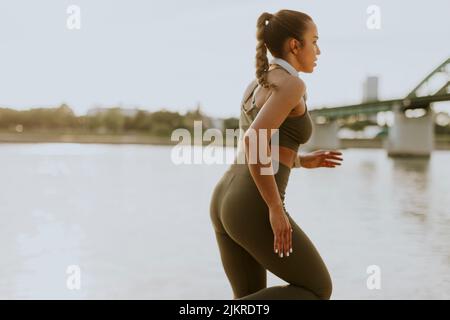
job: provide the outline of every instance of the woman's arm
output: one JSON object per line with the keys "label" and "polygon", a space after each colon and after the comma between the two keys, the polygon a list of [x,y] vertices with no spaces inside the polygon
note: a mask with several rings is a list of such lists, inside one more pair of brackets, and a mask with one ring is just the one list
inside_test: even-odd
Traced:
{"label": "woman's arm", "polygon": [[[282,83],[278,85],[278,89],[272,93],[259,112],[244,136],[245,153],[249,164],[249,168],[253,178],[264,200],[269,208],[283,206],[273,174],[261,174],[264,172],[263,168],[272,168],[272,156],[270,146],[270,141],[272,137],[271,130],[278,129],[291,111],[299,102],[306,89],[304,82],[300,78],[289,77]],[[274,155],[278,159],[279,155]]]}
{"label": "woman's arm", "polygon": [[244,140],[245,154],[247,159],[250,172],[261,195],[269,209],[271,222],[275,237],[274,248],[275,252],[288,253],[291,248],[291,233],[289,221],[285,215],[282,200],[273,174],[266,174],[267,170],[273,168],[272,163],[272,157],[279,159],[279,155],[271,155],[270,141],[272,137],[272,130],[278,129],[290,112],[299,102],[306,89],[305,85],[301,79],[293,77],[285,78],[283,83],[278,84],[278,89],[274,91],[261,109],[244,136]]}

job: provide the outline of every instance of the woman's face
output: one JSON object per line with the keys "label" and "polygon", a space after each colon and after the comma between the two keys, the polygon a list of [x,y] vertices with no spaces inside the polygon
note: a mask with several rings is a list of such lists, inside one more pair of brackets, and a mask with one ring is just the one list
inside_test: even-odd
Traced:
{"label": "woman's face", "polygon": [[318,35],[317,28],[314,22],[310,22],[308,28],[304,34],[303,39],[303,46],[300,46],[300,42],[296,40],[291,40],[296,42],[295,49],[293,53],[298,63],[299,71],[307,73],[312,73],[316,64],[317,56],[321,53],[317,43],[318,39]]}

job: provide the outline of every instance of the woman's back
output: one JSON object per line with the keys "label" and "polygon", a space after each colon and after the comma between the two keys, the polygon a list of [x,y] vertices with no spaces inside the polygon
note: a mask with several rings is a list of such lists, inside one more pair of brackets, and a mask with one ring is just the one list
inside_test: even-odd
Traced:
{"label": "woman's back", "polygon": [[[279,128],[279,137],[278,142],[280,162],[291,168],[300,145],[307,142],[312,133],[312,122],[308,112],[304,97],[294,107]],[[243,144],[243,136],[265,103],[273,92],[273,89],[265,88],[258,85],[256,80],[253,80],[247,87],[244,93],[241,103],[241,109],[239,125],[240,125],[240,135],[238,147],[238,159],[240,164],[245,162]],[[271,65],[268,74],[268,81],[279,87],[286,81],[286,77],[291,77],[291,75],[278,65]]]}

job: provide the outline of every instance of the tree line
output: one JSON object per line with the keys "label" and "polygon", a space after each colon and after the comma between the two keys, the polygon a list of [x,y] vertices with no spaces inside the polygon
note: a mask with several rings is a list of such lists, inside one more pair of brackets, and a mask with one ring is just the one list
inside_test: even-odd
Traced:
{"label": "tree line", "polygon": [[[139,133],[162,137],[169,137],[174,129],[180,128],[184,128],[192,132],[194,127],[194,121],[202,121],[203,130],[218,127],[214,120],[203,113],[200,107],[188,111],[184,114],[177,112],[166,110],[161,110],[153,112],[142,110],[137,110],[134,115],[126,115],[121,108],[117,107],[105,109],[91,114],[77,116],[69,106],[64,104],[55,108],[35,108],[27,110],[18,110],[6,108],[0,108],[0,130],[5,131],[23,132],[28,131],[34,132],[39,131],[77,132],[114,134]],[[226,119],[221,119],[220,129],[237,129],[240,121],[236,118],[228,118]]]}

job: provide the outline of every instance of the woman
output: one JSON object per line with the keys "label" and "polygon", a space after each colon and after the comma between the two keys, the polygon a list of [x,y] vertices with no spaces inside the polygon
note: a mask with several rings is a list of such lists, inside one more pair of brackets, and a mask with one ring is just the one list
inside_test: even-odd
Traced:
{"label": "woman", "polygon": [[[297,152],[300,144],[305,144],[312,134],[312,122],[305,103],[306,86],[298,76],[298,72],[312,73],[320,51],[317,45],[317,29],[312,19],[304,13],[288,10],[281,10],[275,14],[263,13],[257,20],[256,80],[247,87],[242,101],[240,123],[241,134],[238,146],[238,156],[214,188],[210,205],[210,213],[224,269],[231,284],[235,299],[330,299],[332,286],[328,270],[314,246],[285,209],[285,192],[291,168],[300,166],[308,168],[327,167],[333,168],[341,163],[340,152],[318,151],[300,156]],[[283,286],[266,287],[266,273],[267,269],[290,284]],[[267,57],[267,48],[274,58],[269,65]],[[265,151],[269,161],[263,161],[260,151]],[[272,133],[258,135],[266,131]]]}

